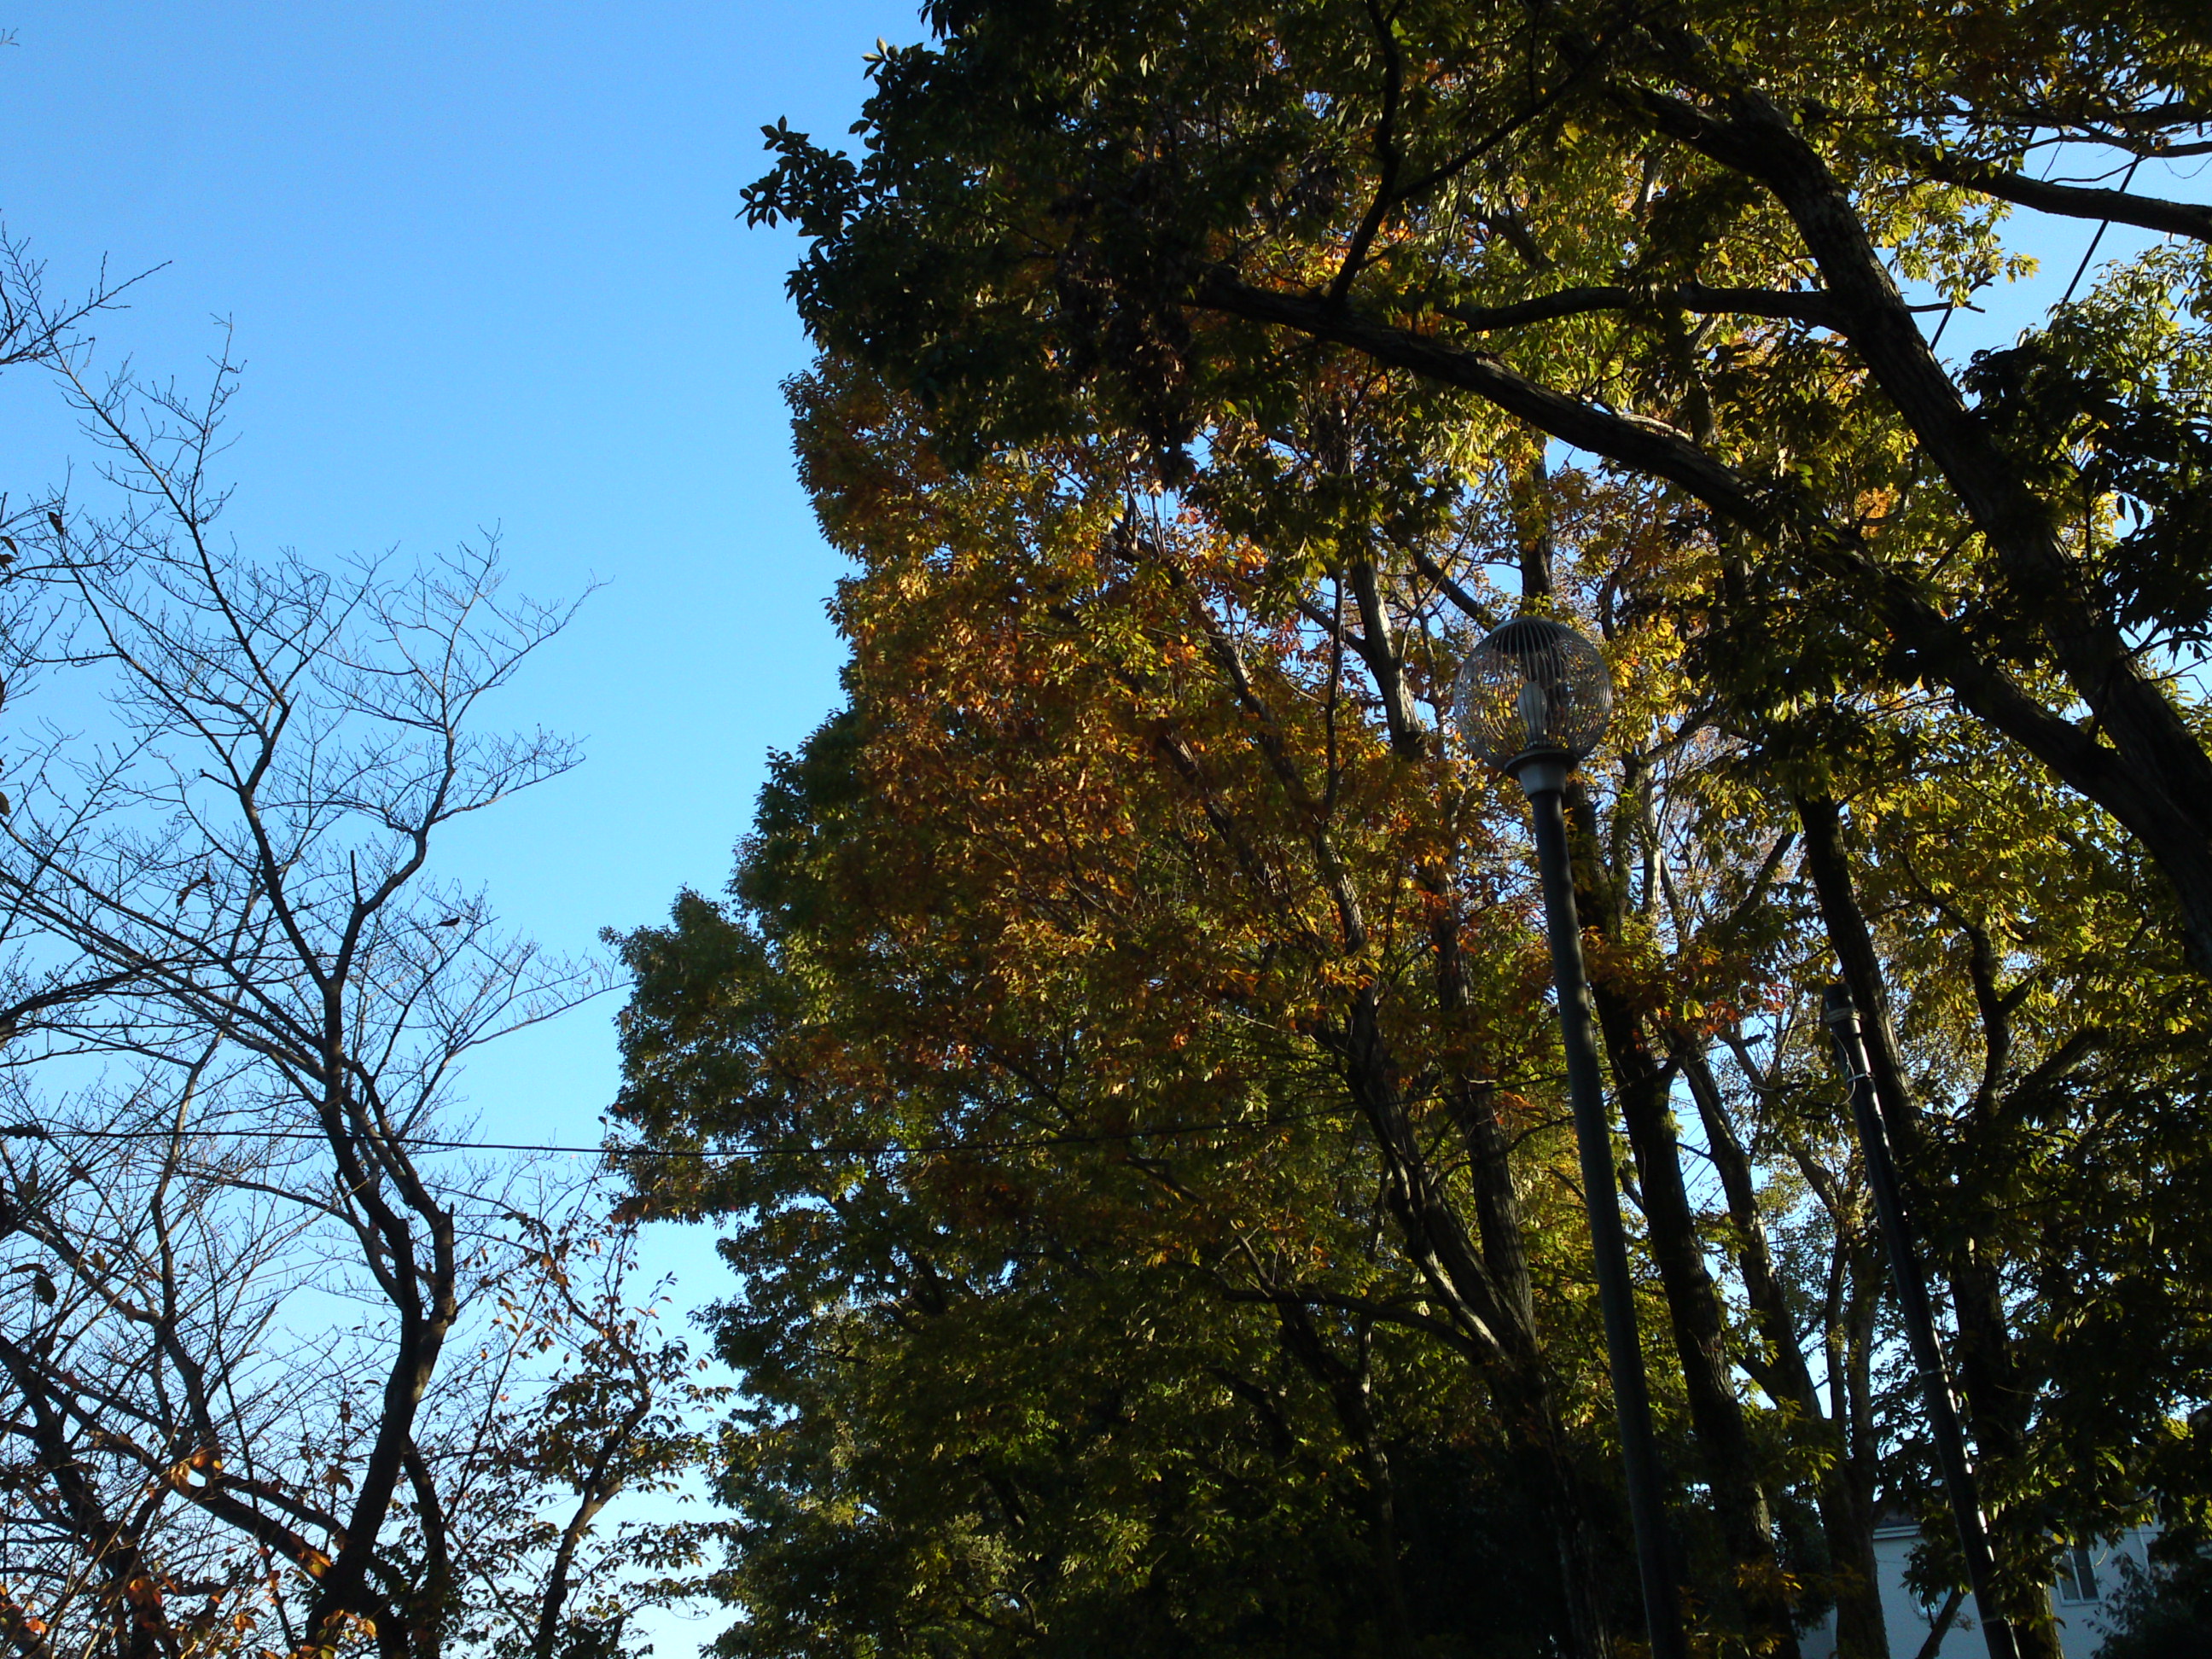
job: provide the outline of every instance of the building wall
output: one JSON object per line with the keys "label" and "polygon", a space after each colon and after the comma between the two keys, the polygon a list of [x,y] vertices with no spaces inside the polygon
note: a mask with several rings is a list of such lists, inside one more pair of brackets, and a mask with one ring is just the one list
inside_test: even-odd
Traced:
{"label": "building wall", "polygon": [[[2113,1543],[2089,1546],[2088,1558],[2095,1581],[2094,1598],[2081,1601],[2055,1587],[2052,1595],[2053,1610],[2058,1620],[2061,1646],[2067,1659],[2093,1659],[2106,1634],[2100,1617],[2121,1584],[2121,1559],[2131,1559],[2138,1571],[2148,1570],[2147,1549],[2153,1533],[2135,1528]],[[1906,1562],[1920,1534],[1909,1524],[1876,1528],[1875,1540],[1878,1578],[1892,1659],[1916,1659],[1930,1630],[1934,1608],[1923,1608],[1906,1585]],[[1937,1659],[1987,1659],[1987,1651],[1967,1598],[1937,1652]],[[1832,1614],[1820,1629],[1808,1632],[1802,1648],[1804,1659],[1833,1659]]]}

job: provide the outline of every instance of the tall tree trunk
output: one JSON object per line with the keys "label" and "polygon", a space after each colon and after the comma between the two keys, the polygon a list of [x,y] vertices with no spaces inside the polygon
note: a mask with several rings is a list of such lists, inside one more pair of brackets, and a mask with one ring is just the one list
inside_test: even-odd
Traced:
{"label": "tall tree trunk", "polygon": [[[1572,1480],[1548,1376],[1532,1322],[1520,1316],[1428,1162],[1413,1127],[1397,1067],[1382,1030],[1376,989],[1371,979],[1355,990],[1341,1024],[1318,1033],[1337,1050],[1350,1092],[1371,1127],[1382,1167],[1384,1202],[1408,1257],[1485,1362],[1486,1379],[1520,1427],[1546,1449],[1547,1509],[1558,1543],[1572,1659],[1609,1659],[1611,1648],[1581,1485]],[[1307,817],[1315,875],[1336,908],[1346,956],[1357,957],[1368,948],[1364,906],[1328,831],[1324,796],[1316,797],[1288,751],[1273,716],[1255,688],[1238,647],[1205,605],[1194,600],[1190,612],[1229,688],[1252,718],[1252,740],[1296,810]],[[1395,681],[1396,649],[1375,591],[1370,586],[1361,636],[1355,643],[1382,684]],[[1424,749],[1408,700],[1386,698],[1396,752],[1411,760]],[[1517,1218],[1498,1236],[1518,1238]]]}
{"label": "tall tree trunk", "polygon": [[[1771,1514],[1734,1378],[1719,1292],[1705,1264],[1705,1250],[1682,1176],[1678,1138],[1669,1101],[1670,1077],[1645,1038],[1639,1016],[1606,975],[1593,976],[1592,997],[1639,1176],[1650,1249],[1658,1267],[1696,1440],[1736,1582],[1720,1589],[1737,1603],[1745,1628],[1784,1659],[1797,1653],[1797,1644],[1785,1575],[1776,1552]],[[1592,855],[1597,846],[1595,817],[1586,792],[1571,784],[1567,804],[1585,855],[1577,860],[1577,904],[1585,922],[1617,941],[1624,921],[1614,884],[1605,878]]]}
{"label": "tall tree trunk", "polygon": [[[1536,1320],[1522,1211],[1510,1164],[1510,1139],[1498,1111],[1498,1091],[1492,1083],[1453,1066],[1443,1084],[1444,1100],[1466,1146],[1484,1258],[1504,1299],[1529,1333],[1531,1347],[1537,1346]],[[1416,873],[1432,905],[1431,927],[1435,997],[1444,1027],[1454,1031],[1464,1024],[1470,1001],[1467,969],[1460,939],[1462,915],[1443,866],[1427,862]]]}
{"label": "tall tree trunk", "polygon": [[[1523,1450],[1522,1490],[1543,1495],[1545,1514],[1553,1534],[1571,1631],[1579,1651],[1606,1652],[1611,1644],[1595,1597],[1596,1551],[1584,1481],[1568,1455],[1556,1407],[1554,1385],[1541,1353],[1522,1213],[1510,1166],[1510,1138],[1498,1112],[1496,1085],[1455,1066],[1443,1079],[1443,1097],[1466,1149],[1483,1256],[1501,1300],[1527,1334],[1510,1362],[1511,1376],[1499,1392]],[[1433,902],[1431,928],[1436,1001],[1447,1030],[1462,1026],[1470,1003],[1467,967],[1460,940],[1462,915],[1444,867],[1434,863],[1421,866],[1417,876]]]}
{"label": "tall tree trunk", "polygon": [[1774,1400],[1790,1408],[1820,1442],[1824,1458],[1814,1492],[1832,1572],[1839,1659],[1889,1659],[1872,1535],[1871,1490],[1862,1493],[1855,1485],[1844,1425],[1824,1411],[1785,1290],[1776,1273],[1759,1208],[1750,1158],[1741,1142],[1703,1051],[1686,1040],[1675,1053],[1701,1120],[1712,1162],[1720,1178],[1735,1236],[1735,1260],[1767,1355],[1747,1368]]}
{"label": "tall tree trunk", "polygon": [[[1999,1285],[1979,1241],[1986,1231],[1972,1195],[1948,1186],[1939,1196],[1930,1191],[1935,1174],[1917,1101],[1904,1073],[1879,957],[1850,872],[1838,803],[1824,796],[1800,796],[1794,802],[1806,836],[1807,866],[1843,979],[1862,1019],[1876,1103],[1901,1162],[1909,1207],[1917,1217],[1946,1216],[1940,1236],[1923,1241],[1944,1265],[1960,1330],[1955,1361],[1974,1438],[1984,1460],[2001,1468],[2018,1456],[2025,1440],[2029,1401],[2014,1360]],[[2023,1659],[2062,1659],[2045,1583],[2042,1540],[2017,1524],[2018,1517],[1998,1513],[1991,1529],[2007,1590],[2006,1614],[2013,1622]]]}
{"label": "tall tree trunk", "polygon": [[[1401,1234],[1401,1246],[1485,1358],[1480,1371],[1499,1406],[1509,1439],[1529,1449],[1530,1490],[1544,1495],[1546,1519],[1553,1534],[1571,1651],[1577,1659],[1609,1659],[1612,1650],[1584,1488],[1568,1453],[1551,1378],[1533,1325],[1518,1315],[1516,1297],[1501,1286],[1431,1167],[1413,1130],[1394,1061],[1380,1027],[1375,988],[1370,983],[1355,992],[1339,1042],[1347,1084],[1375,1134],[1384,1168],[1384,1203]],[[1516,1207],[1510,1228],[1525,1283],[1525,1248],[1520,1245]]]}
{"label": "tall tree trunk", "polygon": [[1556,548],[1548,492],[1549,482],[1542,441],[1534,443],[1527,465],[1510,483],[1509,497],[1513,514],[1523,607],[1532,599],[1548,599],[1554,592],[1553,568]]}

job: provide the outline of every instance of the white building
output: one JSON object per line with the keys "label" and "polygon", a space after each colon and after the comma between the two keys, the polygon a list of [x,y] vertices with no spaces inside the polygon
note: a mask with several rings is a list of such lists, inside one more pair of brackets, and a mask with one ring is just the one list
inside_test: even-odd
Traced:
{"label": "white building", "polygon": [[[2106,1634],[2100,1616],[2122,1583],[2121,1561],[2130,1559],[2138,1571],[2147,1571],[2151,1530],[2132,1529],[2114,1543],[2074,1547],[2063,1559],[2051,1598],[2065,1659],[2092,1659]],[[1923,1606],[1907,1586],[1905,1565],[1920,1534],[1911,1521],[1877,1526],[1874,1536],[1879,1584],[1891,1659],[1917,1659],[1942,1606]],[[1968,1597],[1962,1602],[1935,1659],[1986,1659],[1987,1652]],[[1803,1659],[1833,1659],[1832,1613],[1823,1626],[1808,1633],[1802,1645]]]}

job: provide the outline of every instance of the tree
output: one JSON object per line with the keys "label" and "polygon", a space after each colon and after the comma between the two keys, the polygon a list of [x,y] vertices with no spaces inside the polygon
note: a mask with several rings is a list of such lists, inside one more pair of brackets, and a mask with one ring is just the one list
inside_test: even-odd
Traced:
{"label": "tree", "polygon": [[[1700,1449],[1740,1562],[1767,1528],[1732,1389],[1730,1322],[1685,1188],[1668,1108],[1685,1077],[1724,1164],[1726,1085],[1698,1081],[1704,1018],[1669,1019],[1703,951],[1650,896],[1680,869],[1650,850],[1669,808],[1637,775],[1703,729],[1752,749],[1730,771],[1771,792],[1723,820],[1806,867],[1824,940],[1787,963],[1798,982],[1832,951],[1861,1005],[1981,1048],[1986,1075],[1908,1074],[1911,1043],[1874,1021],[1883,1112],[1924,1152],[1916,1180],[1949,1288],[1980,1452],[2001,1489],[2011,1601],[2040,1651],[2052,1512],[2145,1501],[2077,1468],[2056,1475],[2033,1423],[2075,1362],[2075,1401],[2129,1400],[2151,1444],[2167,1444],[2182,1393],[2109,1388],[2111,1360],[2045,1317],[2064,1254],[2010,1227],[2026,1193],[2059,1212],[2153,1185],[2193,1203],[2186,1140],[2202,1080],[2157,1029],[2177,997],[2163,945],[2112,940],[2105,918],[2148,910],[2212,966],[2212,778],[2193,682],[2166,671],[2202,657],[2203,209],[2132,190],[2139,171],[2202,149],[2203,24],[2160,6],[1948,17],[1730,8],[1142,7],[935,7],[936,43],[880,55],[857,161],[772,129],[776,169],[748,193],[753,219],[795,221],[811,244],[791,288],[817,340],[911,392],[953,465],[1054,442],[1142,441],[1143,478],[1250,539],[1310,620],[1335,579],[1359,592],[1361,652],[1395,730],[1408,732],[1374,597],[1443,591],[1437,538],[1479,520],[1512,526],[1524,599],[1543,601],[1547,440],[1656,483],[1674,553],[1620,565],[1598,608],[1668,625],[1689,675],[1656,748],[1627,739],[1619,799],[1588,813],[1585,897],[1622,970],[1596,988]],[[1923,761],[1960,740],[1922,701],[1929,691],[1953,702],[2093,807],[2088,817],[2007,781],[2006,834],[2076,866],[2039,894],[2001,878],[1987,913],[1923,884],[1870,918],[1854,869],[1897,797],[1880,787],[1887,767],[1958,845],[1981,845],[1979,781]],[[2017,267],[2001,218],[2011,208],[2141,224],[2175,239],[2066,302],[2015,350],[1947,365],[1904,289],[1943,311]],[[1741,1291],[1767,1342],[1787,1334],[1788,1298],[1760,1259],[1756,1184],[1741,1166],[1725,1180]],[[2094,981],[2136,1001],[2119,1027],[2027,1030],[2016,1016],[2054,983],[2096,1005]],[[2114,157],[2115,191],[2032,179],[2025,159],[2048,147]],[[2140,1333],[2162,1356],[2142,1377],[2193,1375],[2194,1318],[2170,1307]],[[2113,1112],[2142,1114],[2142,1140],[2117,1164],[2055,1155]],[[1730,1056],[1760,1103],[1789,1029],[1738,1024]],[[1813,1178],[1849,1282],[1869,1271],[1833,1168]],[[1844,1545],[1871,1494],[1864,1458],[1826,1503]],[[1870,1342],[1871,1297],[1833,1279],[1818,1306],[1854,1310],[1845,1351]],[[1722,876],[1762,860],[1726,831],[1698,846]],[[1783,918],[1763,900],[1723,929],[1772,939]],[[1785,1365],[1768,1380],[1801,1421],[1805,1392]],[[2157,1478],[2160,1504],[2191,1509],[2191,1480]],[[2073,937],[2037,914],[2063,890]],[[2132,1482],[2148,1469],[2100,1434]],[[1957,939],[1940,963],[1912,945]]]}
{"label": "tree", "polygon": [[[775,170],[747,194],[752,219],[794,222],[811,240],[791,288],[817,339],[878,365],[928,400],[954,446],[1024,441],[1097,422],[1146,434],[1171,482],[1241,424],[1282,441],[1299,425],[1306,362],[1345,356],[1390,370],[1481,448],[1555,439],[1668,488],[1728,548],[1692,605],[1710,621],[1699,669],[1732,703],[1770,714],[1807,690],[1808,658],[1856,690],[1923,684],[1948,696],[2124,827],[2166,877],[2201,971],[2212,968],[2212,772],[2189,694],[2158,669],[2161,653],[2202,645],[2203,538],[2193,536],[2203,428],[2203,262],[2212,210],[2131,188],[2142,166],[2203,151],[2205,27],[2192,7],[2053,4],[2012,13],[1694,3],[1476,8],[1321,0],[1280,6],[970,3],[931,6],[938,41],[878,56],[858,161],[775,128]],[[1915,313],[1955,307],[2019,264],[2001,221],[2012,210],[2140,226],[2173,238],[2010,355],[1965,375],[1940,358]],[[2053,147],[2124,176],[2117,188],[2036,179],[2032,159]]]}
{"label": "tree", "polygon": [[2179,1559],[2155,1563],[2148,1574],[2136,1570],[2132,1560],[2126,1560],[2124,1581],[2106,1623],[2106,1638],[2097,1650],[2098,1659],[2176,1659],[2201,1649],[2212,1636],[2212,1595],[2208,1595],[2206,1565],[2200,1552],[2182,1555]]}
{"label": "tree", "polygon": [[94,381],[81,345],[47,358],[105,459],[106,507],[52,495],[19,533],[47,721],[18,728],[0,820],[0,885],[10,955],[4,1017],[10,1121],[0,1148],[0,1237],[8,1253],[0,1333],[0,1420],[9,1499],[0,1527],[0,1632],[27,1659],[76,1651],[434,1654],[472,1645],[543,1659],[611,1650],[642,1570],[665,1571],[689,1549],[683,1529],[591,1543],[592,1519],[624,1488],[665,1480],[695,1450],[693,1361],[653,1334],[595,1184],[474,1154],[453,1101],[457,1070],[477,1047],[578,1006],[602,977],[504,933],[483,895],[436,877],[432,855],[449,825],[575,763],[563,738],[479,733],[477,715],[571,613],[505,596],[489,545],[404,569],[245,560],[213,533],[225,498],[207,471],[236,372],[222,359],[204,398],[123,378]]}
{"label": "tree", "polygon": [[[888,1449],[854,1465],[838,1449],[891,1433],[977,1495],[990,1545],[899,1540],[927,1562],[971,1564],[943,1620],[987,1651],[995,1597],[1028,1597],[1036,1641],[1073,1643],[1109,1609],[1169,1644],[1290,1640],[1279,1611],[1240,1638],[1221,1598],[1319,1595],[1331,1576],[1312,1552],[1354,1517],[1376,1552],[1375,1591],[1304,1615],[1310,1634],[1391,1629],[1394,1578],[1414,1628],[1467,1629],[1453,1587],[1418,1594],[1382,1519],[1436,1486],[1388,1441],[1437,1408],[1446,1443],[1494,1468],[1469,1505],[1512,1489],[1545,1521],[1536,1570],[1562,1587],[1554,1611],[1480,1597],[1506,1624],[1539,1615],[1566,1651],[1605,1641],[1608,1502],[1588,1464],[1588,1397],[1561,1381],[1594,1363],[1583,1331],[1547,1357],[1493,1275],[1517,1258],[1573,1248],[1559,1190],[1467,1174],[1461,1147],[1489,1147],[1503,1110],[1530,1158],[1561,1156],[1558,1123],[1481,1092],[1452,1108],[1422,1068],[1437,1040],[1430,897],[1405,875],[1429,850],[1437,807],[1347,691],[1326,715],[1331,651],[1286,652],[1255,618],[1231,612],[1256,696],[1285,716],[1276,757],[1294,769],[1339,763],[1329,877],[1309,807],[1293,804],[1200,629],[1202,615],[1247,596],[1239,549],[1212,544],[1191,592],[1139,547],[1140,529],[1074,452],[940,489],[903,414],[834,376],[807,395],[808,466],[844,484],[828,508],[878,574],[844,595],[865,702],[785,769],[741,874],[744,924],[687,900],[672,930],[635,936],[624,1114],[648,1136],[637,1177],[654,1206],[747,1217],[731,1248],[747,1290],[721,1316],[724,1347],[763,1410],[733,1453],[728,1490],[748,1516],[738,1641],[754,1652],[854,1640],[851,1619],[884,1642],[922,1640],[899,1598],[914,1557],[812,1597],[791,1586],[878,1555],[873,1529],[919,1508],[949,1528],[968,1510]],[[1015,1389],[1010,1423],[1080,1421],[1063,1385],[1041,1380],[1034,1334],[1060,1332],[1048,1353],[1111,1354],[1116,1319],[1142,1320],[1144,1367],[1097,1361],[1099,1393],[1149,1402],[1128,1431],[1158,1457],[1208,1466],[1188,1520],[1141,1511],[1127,1474],[1101,1492],[978,1437],[973,1415],[938,1442],[939,1413]],[[1065,1532],[1060,1493],[1099,1504],[1115,1536],[1205,1538],[1211,1560],[1175,1547],[1101,1609],[1066,1604],[1091,1579],[1041,1567],[1009,1587],[990,1564],[1096,1549]],[[1315,1457],[1361,1470],[1352,1514],[1297,1494]],[[730,1148],[722,1165],[650,1162],[651,1150]],[[1479,993],[1526,1008],[1525,963]],[[1390,1400],[1407,1328],[1422,1329],[1403,1402]],[[1529,1063],[1523,1028],[1507,1021],[1506,1078]],[[1387,1142],[1326,1120],[1346,1110],[1389,1124]],[[1485,1227],[1472,1224],[1477,1179],[1492,1182]],[[1416,1044],[1400,1079],[1382,1045]],[[1368,936],[1346,946],[1346,899]],[[1371,963],[1403,989],[1376,994]],[[1446,1404],[1414,1408],[1442,1381]]]}
{"label": "tree", "polygon": [[[2143,923],[2147,871],[2136,845],[1955,711],[1904,691],[1837,695],[1746,732],[1736,710],[1696,695],[1673,597],[1705,580],[1724,544],[1679,526],[1662,491],[1572,468],[1455,486],[1385,383],[1324,380],[1308,390],[1316,441],[1258,460],[1218,447],[1187,490],[1158,491],[1140,449],[1100,434],[944,463],[928,409],[835,357],[795,386],[802,465],[830,532],[861,565],[838,599],[853,707],[778,768],[725,908],[687,896],[671,927],[632,936],[623,1116],[639,1135],[632,1178],[655,1212],[725,1216],[744,1291],[716,1320],[760,1412],[728,1445],[724,1493],[739,1509],[735,1652],[1023,1650],[1105,1629],[1071,1565],[1167,1523],[1136,1500],[1188,1457],[1284,1493],[1304,1540],[1358,1516],[1374,1599],[1306,1616],[1331,1641],[1478,1643],[1484,1602],[1421,1542],[1435,1493],[1547,1532],[1558,1593],[1533,1639],[1601,1650],[1623,1609],[1587,1588],[1618,1546],[1587,1297],[1516,802],[1451,754],[1442,709],[1468,628],[1506,605],[1492,572],[1583,613],[1617,666],[1619,734],[1576,814],[1590,951],[1616,1089],[1687,1584],[1710,1640],[1772,1652],[1832,1599],[1847,1652],[1884,1652],[1870,1543],[1878,1499],[1939,1510],[1911,1389],[1880,1316],[1882,1270],[1818,1010],[1839,927],[1822,889],[1838,867],[1894,1023],[1917,1198],[1953,1309],[2013,1601],[2039,1641],[2053,1540],[2198,1511],[2203,1443],[2182,1419],[2207,1374],[2201,1320],[2173,1299],[2199,1271],[2184,1215],[2203,1206],[2201,1018],[2177,941]],[[1329,1577],[1331,1559],[1212,1495],[1170,1517],[1219,1553],[1115,1570],[1156,1645],[1195,1641],[1225,1586],[1264,1597]],[[1358,1501],[1317,1510],[1243,1459],[1278,1412],[1298,1456],[1349,1459]],[[1251,1310],[1270,1309],[1298,1392],[1255,1364]],[[1149,1402],[1109,1455],[1091,1437],[1139,1394]]]}
{"label": "tree", "polygon": [[[1010,458],[967,481],[938,470],[909,414],[842,369],[801,388],[802,453],[831,530],[867,564],[839,609],[855,644],[855,708],[769,797],[736,892],[758,936],[689,900],[672,933],[637,936],[626,1111],[657,1145],[696,1148],[726,1134],[750,1158],[700,1193],[688,1160],[641,1176],[652,1201],[751,1217],[740,1238],[748,1285],[774,1281],[773,1261],[806,1261],[804,1291],[750,1291],[727,1351],[750,1379],[830,1435],[854,1425],[754,1345],[789,1340],[840,1280],[866,1306],[872,1283],[824,1242],[842,1234],[837,1158],[811,1174],[801,1147],[990,1135],[1000,1120],[941,1102],[969,1092],[1062,1130],[1089,1094],[1074,1079],[1113,1079],[1091,1121],[1137,1131],[1143,1099],[1171,1124],[1230,1081],[1289,1099],[1337,1091],[1358,1126],[1343,1152],[1378,1183],[1352,1226],[1385,1226],[1427,1316],[1421,1328],[1469,1363],[1527,1506],[1553,1522],[1570,1588],[1592,1611],[1587,1532],[1607,1530],[1609,1502],[1577,1498],[1591,1428],[1556,1369],[1591,1364],[1586,1296],[1536,1305],[1528,1206],[1543,1208],[1546,1259],[1577,1235],[1555,1163],[1513,1172],[1515,1157],[1558,1158],[1559,1105],[1523,1119],[1553,1089],[1519,1069],[1556,1067],[1529,1046],[1539,968],[1521,894],[1501,905],[1496,878],[1504,803],[1446,763],[1427,735],[1450,646],[1434,636],[1438,592],[1370,592],[1380,627],[1361,621],[1355,574],[1334,604],[1310,605],[1251,546],[1128,508],[1113,462],[1092,452]],[[1344,1292],[1266,1273],[1188,1212],[1163,1222],[1239,1296],[1293,1312],[1308,1292],[1341,1311]],[[1201,1154],[1172,1139],[1144,1154],[1183,1195],[1217,1190],[1188,1168]],[[1721,1628],[1740,1620],[1737,1570],[1700,1567]],[[1063,1215],[1087,1166],[1048,1171],[1055,1196],[1019,1213]],[[805,1245],[765,1219],[797,1182]],[[1345,1198],[1307,1193],[1257,1235],[1278,1237],[1304,1206],[1340,1209]],[[881,1176],[894,1194],[921,1178],[902,1157]],[[1778,1576],[1771,1537],[1749,1546]]]}

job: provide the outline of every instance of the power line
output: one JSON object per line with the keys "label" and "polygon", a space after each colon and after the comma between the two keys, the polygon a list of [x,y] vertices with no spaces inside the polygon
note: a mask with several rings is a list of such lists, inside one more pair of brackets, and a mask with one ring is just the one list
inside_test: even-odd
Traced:
{"label": "power line", "polygon": [[[492,1152],[599,1157],[718,1159],[804,1158],[839,1156],[924,1155],[1048,1149],[1058,1146],[1107,1144],[1209,1133],[1269,1131],[1344,1112],[1341,1103],[1285,1116],[1259,1120],[1227,1119],[1113,1131],[983,1140],[826,1142],[801,1146],[744,1146],[728,1148],[656,1148],[640,1146],[580,1146],[545,1144],[488,1142],[402,1136],[391,1138],[404,1150]],[[21,1123],[0,1125],[0,1139],[117,1141],[173,1139],[177,1133],[167,1129],[100,1129],[76,1127],[54,1128]],[[242,1131],[257,1139],[325,1143],[325,1134],[305,1130]]]}
{"label": "power line", "polygon": [[[2109,218],[2100,222],[2059,304],[2063,306],[2069,302],[2076,288],[2087,270],[2103,236],[2112,222]],[[2123,194],[2129,187],[2143,157],[2137,155],[2130,161],[2118,189]]]}

